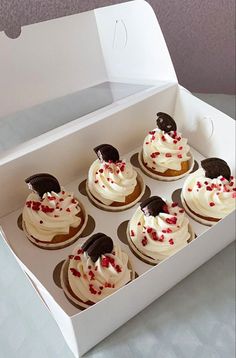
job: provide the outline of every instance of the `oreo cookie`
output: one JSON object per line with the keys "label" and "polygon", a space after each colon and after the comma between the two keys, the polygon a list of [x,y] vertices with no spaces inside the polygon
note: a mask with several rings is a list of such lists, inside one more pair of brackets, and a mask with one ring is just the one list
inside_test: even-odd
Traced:
{"label": "oreo cookie", "polygon": [[177,130],[177,126],[174,120],[171,116],[166,113],[162,112],[158,112],[157,114],[157,118],[156,122],[159,129],[167,133],[172,131],[176,131]]}
{"label": "oreo cookie", "polygon": [[58,193],[62,190],[61,189],[60,185],[57,179],[53,176],[49,174],[45,173],[41,173],[30,176],[24,181],[28,184],[29,188],[38,193],[38,195],[42,198],[44,194],[48,192],[53,192]]}
{"label": "oreo cookie", "polygon": [[107,162],[112,161],[110,162],[115,162],[119,161],[119,153],[117,149],[111,145],[107,144],[102,144],[94,148],[94,150],[98,157],[100,161],[104,161]]}
{"label": "oreo cookie", "polygon": [[166,205],[165,201],[161,198],[158,196],[152,196],[145,200],[140,204],[141,209],[143,212],[145,216],[156,216],[160,213],[163,212],[164,214],[164,208]]}
{"label": "oreo cookie", "polygon": [[205,171],[205,176],[212,179],[222,176],[228,180],[229,181],[230,181],[231,171],[227,163],[223,160],[219,158],[209,158],[202,161],[201,160],[201,165],[202,167]]}
{"label": "oreo cookie", "polygon": [[88,256],[89,255],[93,262],[96,262],[97,260],[102,254],[111,253],[113,249],[113,242],[111,238],[106,235],[102,233],[98,233],[93,235],[82,245],[82,249],[87,252]]}

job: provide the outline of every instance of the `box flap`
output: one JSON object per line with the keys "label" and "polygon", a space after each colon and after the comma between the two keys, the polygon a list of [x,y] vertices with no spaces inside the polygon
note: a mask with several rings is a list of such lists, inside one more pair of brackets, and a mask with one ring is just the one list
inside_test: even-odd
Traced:
{"label": "box flap", "polygon": [[95,10],[95,15],[107,72],[109,79],[113,80],[117,78],[121,79],[136,80],[134,79],[157,81],[177,82],[177,78],[175,72],[163,35],[155,14],[152,8],[146,1],[140,0],[136,0]]}
{"label": "box flap", "polygon": [[111,6],[96,10],[22,27],[20,36],[15,39],[8,38],[4,32],[0,32],[0,76],[1,80],[0,93],[0,118],[9,114],[80,90],[114,78],[128,78],[142,81],[147,80],[177,82],[173,66],[161,31],[154,13],[149,4],[142,0],[137,0],[126,3]]}

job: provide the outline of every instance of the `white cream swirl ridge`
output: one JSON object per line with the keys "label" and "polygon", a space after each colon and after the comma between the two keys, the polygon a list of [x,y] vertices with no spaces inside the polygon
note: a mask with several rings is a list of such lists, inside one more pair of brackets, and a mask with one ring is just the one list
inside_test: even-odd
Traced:
{"label": "white cream swirl ridge", "polygon": [[31,235],[36,239],[43,242],[50,242],[57,235],[65,235],[69,233],[70,227],[77,228],[81,222],[81,217],[78,216],[81,211],[78,200],[72,194],[63,190],[59,193],[45,193],[42,200],[37,193],[30,193],[23,210],[23,221],[27,231]]}
{"label": "white cream swirl ridge", "polygon": [[88,186],[89,190],[93,196],[101,202],[106,205],[110,205],[114,202],[124,203],[127,196],[131,194],[134,190],[137,184],[137,173],[131,164],[124,161],[120,161],[113,163],[102,162],[98,159],[94,161],[89,170],[88,177]]}
{"label": "white cream swirl ridge", "polygon": [[211,179],[206,177],[204,169],[201,168],[196,171],[188,176],[185,182],[183,187],[182,194],[183,198],[190,209],[196,213],[207,218],[214,218],[219,220],[227,215],[232,212],[235,208],[236,189],[235,186],[235,179],[232,175],[229,181],[221,176],[217,178]]}
{"label": "white cream swirl ridge", "polygon": [[189,232],[189,221],[183,209],[179,207],[177,203],[166,203],[165,211],[156,216],[145,216],[140,207],[139,206],[129,223],[129,238],[140,252],[149,257],[157,261],[165,259],[187,245],[187,243],[191,236]]}
{"label": "white cream swirl ridge", "polygon": [[144,141],[143,146],[143,160],[146,166],[153,170],[157,172],[163,173],[169,169],[180,171],[181,169],[181,163],[189,160],[190,156],[189,154],[190,148],[187,143],[187,139],[183,138],[179,132],[173,131],[167,133],[163,131],[158,128],[156,128],[147,135]]}
{"label": "white cream swirl ridge", "polygon": [[90,301],[94,303],[99,301],[121,288],[131,280],[131,271],[128,267],[128,255],[121,250],[120,246],[116,245],[111,253],[103,255],[94,263],[88,255],[81,249],[75,249],[72,255],[69,256],[70,259],[68,271],[68,276],[69,284],[73,292],[78,298],[84,302]]}

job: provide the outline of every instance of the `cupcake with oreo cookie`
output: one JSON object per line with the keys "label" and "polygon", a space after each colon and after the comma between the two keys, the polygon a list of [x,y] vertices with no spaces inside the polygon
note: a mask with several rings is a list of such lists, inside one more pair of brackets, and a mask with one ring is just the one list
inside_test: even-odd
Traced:
{"label": "cupcake with oreo cookie", "polygon": [[65,261],[61,271],[61,285],[65,294],[70,301],[77,305],[80,309],[84,309],[100,301],[115,292],[120,288],[124,286],[134,279],[135,273],[130,262],[128,255],[116,244],[114,244],[112,239],[103,233],[98,233],[91,236],[83,245],[76,247],[67,260]]}
{"label": "cupcake with oreo cookie", "polygon": [[87,223],[87,215],[83,206],[75,196],[61,187],[57,179],[52,175],[45,173],[40,173],[29,177],[25,180],[29,188],[32,192],[28,196],[23,209],[22,220],[22,227],[28,239],[37,246],[44,249],[57,249],[62,248],[71,244],[79,238]]}
{"label": "cupcake with oreo cookie", "polygon": [[125,210],[136,204],[140,199],[144,193],[145,187],[142,177],[139,175],[130,162],[120,158],[118,150],[111,145],[107,144],[103,144],[93,149],[97,155],[98,159],[94,161],[90,167],[86,184],[87,193],[93,204],[102,209],[109,211],[120,211]]}
{"label": "cupcake with oreo cookie", "polygon": [[235,210],[236,188],[235,181],[235,177],[231,175],[231,171],[227,163],[223,160],[219,158],[210,158],[202,161],[200,169],[188,176],[184,184],[181,195],[182,203],[186,211],[192,218],[201,223],[206,225],[211,226]]}
{"label": "cupcake with oreo cookie", "polygon": [[152,196],[141,203],[135,212],[129,223],[127,230],[128,243],[131,250],[136,256],[144,262],[149,264],[154,265],[176,253],[194,239],[194,234],[189,222],[188,218],[182,208],[178,206],[178,203],[164,201],[160,196]]}
{"label": "cupcake with oreo cookie", "polygon": [[177,132],[177,126],[173,118],[166,113],[160,112],[157,115],[157,128],[153,129],[146,137],[143,143],[142,149],[139,154],[139,160],[142,170],[148,175],[155,179],[169,181],[180,179],[193,169],[194,161],[186,138],[182,137],[181,133]]}

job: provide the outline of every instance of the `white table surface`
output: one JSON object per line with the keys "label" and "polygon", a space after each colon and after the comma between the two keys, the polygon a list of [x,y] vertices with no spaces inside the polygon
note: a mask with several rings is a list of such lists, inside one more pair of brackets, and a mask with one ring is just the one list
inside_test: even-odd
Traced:
{"label": "white table surface", "polygon": [[[144,358],[235,358],[235,244],[233,243],[161,297],[84,356],[92,358]],[[40,301],[13,257],[5,246],[0,241],[0,358],[74,358],[66,344],[57,325],[41,301]],[[220,109],[233,117],[235,116],[235,96],[197,94],[200,98]]]}

